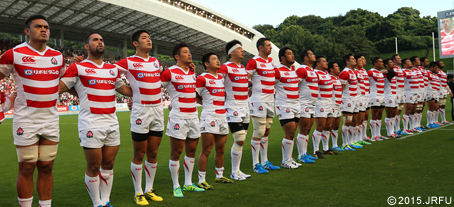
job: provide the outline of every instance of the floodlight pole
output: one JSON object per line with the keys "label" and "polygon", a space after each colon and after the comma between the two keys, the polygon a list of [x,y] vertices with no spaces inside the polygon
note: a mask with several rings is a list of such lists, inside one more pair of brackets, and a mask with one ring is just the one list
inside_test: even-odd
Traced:
{"label": "floodlight pole", "polygon": [[395,42],[396,50],[396,54],[398,54],[398,48],[397,37],[395,37]]}
{"label": "floodlight pole", "polygon": [[435,50],[435,45],[434,32],[432,32],[433,42],[433,51],[434,61],[436,61]]}

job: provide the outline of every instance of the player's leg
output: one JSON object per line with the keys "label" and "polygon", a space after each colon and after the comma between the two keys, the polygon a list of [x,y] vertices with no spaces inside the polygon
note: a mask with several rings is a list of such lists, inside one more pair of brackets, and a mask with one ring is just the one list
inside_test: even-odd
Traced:
{"label": "player's leg", "polygon": [[396,138],[398,137],[394,136],[394,124],[395,120],[394,119],[395,117],[394,112],[394,108],[390,107],[385,107],[386,116],[385,119],[385,123],[387,134],[388,137],[392,138]]}
{"label": "player's leg", "polygon": [[58,147],[58,143],[42,137],[39,142],[38,153],[38,157],[37,168],[38,172],[37,181],[37,185],[36,183],[38,193],[40,200],[40,206],[50,206],[51,204],[52,193],[53,185],[53,175],[52,173],[54,161],[57,153]]}
{"label": "player's leg", "polygon": [[169,163],[169,167],[173,184],[174,194],[175,197],[183,197],[182,191],[179,182],[178,178],[180,168],[180,164],[179,160],[185,144],[185,140],[183,139],[178,138],[170,137],[170,141],[171,153]]}
{"label": "player's leg", "polygon": [[162,140],[163,131],[150,131],[148,134],[147,146],[147,150],[146,154],[147,158],[144,165],[145,169],[145,175],[146,179],[145,192],[144,194],[147,199],[155,201],[161,201],[163,200],[161,196],[157,195],[153,188],[153,185],[156,173],[157,167],[157,159],[158,149]]}
{"label": "player's leg", "polygon": [[381,106],[380,107],[378,113],[378,120],[377,118],[376,123],[378,123],[377,129],[377,133],[378,135],[381,139],[385,139],[385,140],[389,139],[388,137],[384,136],[381,135],[381,130],[382,122],[383,112],[385,108],[383,105]]}
{"label": "player's leg", "polygon": [[33,176],[35,169],[37,165],[38,157],[38,142],[29,146],[24,146],[16,145],[16,149],[18,157],[19,169],[17,179],[17,191],[18,199],[20,206],[32,207],[34,185],[33,180]]}
{"label": "player's leg", "polygon": [[[377,119],[379,119],[379,107],[377,106],[372,106],[371,109],[371,113],[370,128],[372,136],[372,140],[377,141],[382,141],[382,139],[378,136],[377,131],[380,129],[377,129],[378,127]],[[381,119],[380,120],[381,122]]]}
{"label": "player's leg", "polygon": [[307,116],[312,118],[302,117],[301,116],[298,123],[299,127],[299,133],[297,137],[297,146],[299,155],[298,157],[298,161],[304,163],[313,163],[313,159],[314,160],[318,158],[312,156],[307,153],[307,149],[309,138],[308,139],[309,133],[313,125],[314,121],[313,115],[311,115]]}
{"label": "player's leg", "polygon": [[199,138],[192,138],[188,137],[184,142],[185,150],[186,156],[185,154],[184,160],[185,180],[185,184],[183,187],[183,191],[203,192],[205,189],[197,187],[193,182],[192,184],[192,175],[194,167],[195,161],[195,156],[197,147],[199,140]]}
{"label": "player's leg", "polygon": [[132,139],[134,153],[133,154],[133,158],[131,164],[131,169],[132,179],[135,191],[134,195],[134,199],[137,205],[148,205],[148,201],[146,201],[143,190],[142,189],[142,178],[143,166],[142,168],[143,159],[146,153],[147,149],[148,135],[146,134],[141,134],[131,131],[131,135]]}
{"label": "player's leg", "polygon": [[234,140],[231,150],[231,159],[232,171],[230,176],[232,179],[239,180],[245,180],[246,178],[240,175],[240,166],[243,149],[244,142],[246,139],[247,128],[246,127],[250,124],[244,124],[241,122],[230,122],[228,123],[230,131]]}
{"label": "player's leg", "polygon": [[323,154],[334,155],[338,155],[338,153],[329,148],[329,144],[331,132],[331,130],[333,127],[334,117],[330,115],[331,116],[326,119],[325,127],[323,128],[322,139],[323,150]]}
{"label": "player's leg", "polygon": [[114,175],[113,168],[115,160],[119,147],[119,145],[115,146],[106,146],[102,147],[102,161],[100,170],[99,175],[100,181],[101,203],[102,201],[103,205],[109,206],[110,202],[110,196],[112,188]]}
{"label": "player's leg", "polygon": [[323,134],[323,130],[325,127],[326,122],[326,118],[322,117],[317,117],[316,116],[315,121],[316,128],[312,135],[313,146],[313,150],[314,150],[313,156],[319,158],[319,159],[323,159],[324,157],[320,151],[319,148],[320,142],[322,138]]}
{"label": "player's leg", "polygon": [[84,147],[84,152],[87,165],[85,176],[85,184],[88,192],[92,200],[94,206],[104,205],[101,200],[100,195],[100,185],[101,183],[99,177],[99,171],[101,166],[102,160],[102,148],[90,148]]}
{"label": "player's leg", "polygon": [[349,112],[343,112],[343,118],[344,120],[342,128],[342,136],[343,146],[342,148],[347,151],[354,151],[354,149],[349,146],[349,141],[351,133],[350,130],[351,124],[352,126],[353,113]]}
{"label": "player's leg", "polygon": [[196,185],[201,188],[203,188],[207,190],[213,189],[206,181],[206,173],[207,161],[213,147],[215,138],[215,135],[210,133],[203,133],[202,131],[201,136],[201,152],[198,158],[198,176],[199,180],[197,184]]}
{"label": "player's leg", "polygon": [[289,118],[291,119],[280,119],[280,123],[285,134],[281,144],[282,150],[282,158],[281,167],[288,169],[294,169],[298,168],[299,164],[295,166],[292,156],[294,141],[293,141],[297,127],[297,123],[294,118]]}
{"label": "player's leg", "polygon": [[261,117],[252,116],[252,121],[254,130],[253,132],[253,136],[251,140],[252,159],[253,163],[254,172],[261,173],[266,173],[268,172],[259,161],[259,154],[261,146],[261,140],[264,135],[266,131],[266,117],[261,118]]}
{"label": "player's leg", "polygon": [[367,107],[366,112],[365,110],[364,118],[362,124],[363,124],[363,128],[362,137],[364,141],[370,141],[368,142],[372,141],[367,135],[367,129],[369,117],[370,111],[370,107]]}
{"label": "player's leg", "polygon": [[232,183],[234,182],[227,178],[223,176],[224,169],[224,160],[225,146],[227,139],[227,134],[223,135],[222,134],[218,134],[216,135],[215,136],[215,154],[214,158],[215,164],[216,177],[215,181],[221,183]]}
{"label": "player's leg", "polygon": [[411,103],[405,103],[404,105],[405,109],[404,114],[402,118],[403,124],[403,131],[408,134],[414,134],[409,130],[412,128],[409,128],[410,119],[410,115],[412,111],[413,107],[413,104]]}
{"label": "player's leg", "polygon": [[268,112],[266,119],[266,128],[265,133],[261,139],[260,144],[261,163],[266,170],[277,170],[281,168],[273,165],[272,162],[270,162],[269,163],[267,154],[268,150],[268,135],[270,134],[270,130],[273,122],[274,112],[273,113],[271,117],[269,113]]}
{"label": "player's leg", "polygon": [[446,102],[447,98],[445,97],[442,99],[440,99],[440,105],[439,114],[441,117],[441,123],[444,124],[449,124],[450,122],[446,120],[446,110],[445,112]]}

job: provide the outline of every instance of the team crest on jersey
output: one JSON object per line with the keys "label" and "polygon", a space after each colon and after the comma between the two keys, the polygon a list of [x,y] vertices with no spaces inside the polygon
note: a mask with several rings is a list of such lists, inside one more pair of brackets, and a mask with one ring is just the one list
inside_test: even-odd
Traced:
{"label": "team crest on jersey", "polygon": [[234,111],[233,115],[236,116],[238,116],[238,112],[236,111]]}
{"label": "team crest on jersey", "polygon": [[16,132],[18,136],[19,135],[23,135],[24,131],[21,127],[19,127]]}
{"label": "team crest on jersey", "polygon": [[215,127],[215,122],[213,120],[210,124],[211,127]]}
{"label": "team crest on jersey", "polygon": [[174,126],[174,130],[179,130],[180,128],[179,124],[175,124]]}
{"label": "team crest on jersey", "polygon": [[87,138],[92,138],[93,136],[93,135],[92,131],[88,131],[86,135]]}
{"label": "team crest on jersey", "polygon": [[290,109],[288,107],[286,110],[286,113],[290,113]]}
{"label": "team crest on jersey", "polygon": [[351,103],[347,103],[349,104],[346,106],[351,107]]}
{"label": "team crest on jersey", "polygon": [[261,111],[263,111],[263,107],[261,106],[259,106],[258,110]]}
{"label": "team crest on jersey", "polygon": [[144,73],[138,73],[137,76],[139,78],[144,78]]}
{"label": "team crest on jersey", "polygon": [[321,107],[320,112],[324,112],[324,109],[322,108]]}
{"label": "team crest on jersey", "polygon": [[115,74],[113,70],[110,70],[109,73],[110,75],[115,76]]}
{"label": "team crest on jersey", "polygon": [[139,117],[136,121],[136,125],[141,125],[142,123],[142,121]]}
{"label": "team crest on jersey", "polygon": [[29,69],[28,70],[24,70],[24,75],[33,75],[33,70]]}
{"label": "team crest on jersey", "polygon": [[234,79],[236,81],[237,81],[241,78],[239,76],[235,76]]}
{"label": "team crest on jersey", "polygon": [[309,112],[309,108],[307,108],[306,107],[305,112]]}
{"label": "team crest on jersey", "polygon": [[154,63],[154,67],[158,68],[158,64],[156,63]]}
{"label": "team crest on jersey", "polygon": [[194,75],[192,76],[194,81],[196,81],[196,76]]}
{"label": "team crest on jersey", "polygon": [[56,65],[58,64],[58,62],[56,58],[54,56],[51,60],[51,64]]}
{"label": "team crest on jersey", "polygon": [[91,85],[95,85],[96,83],[96,79],[92,79],[88,81],[88,84]]}

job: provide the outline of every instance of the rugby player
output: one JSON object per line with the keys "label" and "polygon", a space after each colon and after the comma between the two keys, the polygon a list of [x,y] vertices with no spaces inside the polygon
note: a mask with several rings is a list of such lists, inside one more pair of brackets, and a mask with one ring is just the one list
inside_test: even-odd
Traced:
{"label": "rugby player", "polygon": [[80,145],[83,147],[87,165],[85,176],[85,185],[95,207],[98,206],[111,206],[110,195],[112,188],[114,174],[113,169],[114,161],[120,145],[120,135],[119,126],[115,111],[115,91],[125,96],[132,97],[132,91],[129,86],[125,86],[122,80],[117,66],[103,62],[104,42],[102,36],[97,33],[89,33],[84,40],[84,46],[88,53],[87,59],[79,63],[72,64],[65,72],[60,81],[58,89],[60,93],[67,92],[74,87],[80,100],[80,109],[78,126]]}
{"label": "rugby player", "polygon": [[340,73],[340,68],[337,62],[331,60],[328,64],[328,71],[330,74],[333,84],[333,99],[332,103],[333,113],[333,117],[328,118],[327,121],[327,125],[331,125],[332,147],[332,151],[336,151],[341,152],[345,151],[345,150],[338,146],[338,129],[340,124],[341,118],[341,111],[340,106],[342,102],[342,85],[338,77]]}
{"label": "rugby player", "polygon": [[[405,109],[403,119],[402,117],[403,123],[403,130],[408,134],[412,134],[414,133],[421,132],[415,128],[413,120],[415,119],[414,115],[416,111],[416,106],[418,101],[417,97],[419,92],[419,78],[417,74],[410,69],[413,67],[411,60],[409,59],[402,59],[402,71],[404,75],[404,93],[405,103],[404,105]],[[409,129],[408,127],[409,124]]]}
{"label": "rugby player", "polygon": [[363,67],[359,69],[359,73],[363,76],[364,92],[365,92],[361,97],[363,100],[363,106],[360,110],[360,114],[365,113],[363,114],[365,115],[361,116],[362,121],[363,119],[362,124],[360,122],[360,130],[362,133],[360,138],[364,141],[372,142],[372,140],[367,135],[367,129],[370,110],[369,102],[370,90],[370,86],[369,77],[367,71],[363,68],[365,67],[367,63],[366,59],[363,55],[362,58],[363,62],[362,63]]}
{"label": "rugby player", "polygon": [[399,135],[409,135],[404,131],[402,131],[400,127],[400,123],[402,111],[404,104],[404,83],[405,83],[404,79],[404,75],[400,66],[402,64],[402,60],[398,54],[393,54],[390,59],[393,61],[396,80],[397,88],[397,101],[398,105],[396,114],[395,123],[395,133]]}
{"label": "rugby player", "polygon": [[441,83],[440,82],[439,76],[437,75],[438,71],[439,67],[438,69],[439,64],[436,62],[432,62],[429,64],[428,77],[428,81],[429,81],[426,93],[426,100],[428,105],[428,109],[426,114],[427,118],[427,126],[430,128],[436,128],[441,126],[437,124],[436,114],[438,114],[438,103],[440,94],[439,92]]}
{"label": "rugby player", "polygon": [[397,138],[401,136],[399,135],[398,135],[394,132],[395,117],[397,109],[398,103],[397,104],[396,85],[396,79],[394,69],[394,63],[390,60],[392,59],[386,59],[382,61],[387,71],[388,72],[383,74],[385,78],[384,83],[384,90],[385,108],[386,114],[385,123],[387,132],[387,136],[390,138]]}
{"label": "rugby player", "polygon": [[379,141],[383,141],[383,139],[390,139],[381,135],[382,115],[385,106],[384,88],[385,86],[385,77],[383,73],[387,73],[387,69],[382,71],[383,65],[383,60],[379,57],[372,58],[373,66],[368,72],[370,81],[370,102],[372,117],[370,121],[371,133],[372,140]]}
{"label": "rugby player", "polygon": [[419,68],[420,64],[420,60],[417,56],[413,56],[410,58],[410,62],[411,60],[413,66],[411,70],[418,76],[419,86],[419,90],[417,98],[417,102],[414,117],[414,121],[413,119],[415,129],[419,131],[425,131],[425,129],[421,128],[420,125],[420,119],[419,114],[422,113],[424,101],[424,96],[423,98],[424,90],[424,77],[422,73]]}
{"label": "rugby player", "polygon": [[19,205],[23,207],[28,207],[32,206],[34,188],[33,179],[35,168],[38,172],[36,186],[39,197],[39,205],[47,207],[51,206],[51,202],[53,185],[53,176],[52,171],[54,162],[57,152],[60,134],[59,133],[59,119],[57,106],[59,78],[64,71],[65,61],[61,53],[47,46],[50,34],[49,25],[45,17],[41,15],[31,15],[25,21],[25,26],[24,33],[28,36],[29,42],[24,42],[5,52],[0,58],[0,79],[6,78],[11,73],[15,81],[17,93],[17,99],[14,103],[13,136],[18,158],[17,192]]}
{"label": "rugby player", "polygon": [[448,91],[449,87],[447,85],[447,76],[445,72],[443,71],[444,67],[444,62],[442,61],[437,61],[437,62],[439,65],[439,69],[437,74],[440,80],[441,84],[440,88],[439,105],[439,115],[441,118],[441,122],[438,122],[438,116],[437,114],[436,120],[438,124],[442,125],[446,124],[450,124],[450,122],[446,120],[445,110],[447,95],[449,92],[452,97],[452,92]]}
{"label": "rugby player", "polygon": [[9,111],[9,110],[13,108],[15,99],[17,95],[17,92],[14,92],[9,95],[10,96],[4,97],[2,92],[0,90],[0,124],[5,119],[5,115],[4,114]]}
{"label": "rugby player", "polygon": [[[370,145],[372,141],[371,139],[364,135],[365,130],[368,127],[364,127],[364,123],[366,116],[366,110],[368,114],[369,112],[368,108],[369,102],[369,95],[370,85],[369,76],[366,70],[366,76],[363,72],[364,67],[365,59],[363,55],[354,55],[357,63],[354,70],[358,80],[358,93],[360,93],[358,96],[359,111],[356,123],[356,135],[357,136],[353,137],[354,144],[359,145]],[[367,95],[366,92],[366,82],[367,84]],[[366,126],[367,124],[367,118],[366,120]]]}

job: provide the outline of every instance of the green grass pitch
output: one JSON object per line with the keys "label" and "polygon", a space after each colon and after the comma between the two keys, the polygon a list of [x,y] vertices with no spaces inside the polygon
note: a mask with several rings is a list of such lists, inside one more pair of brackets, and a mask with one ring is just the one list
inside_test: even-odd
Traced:
{"label": "green grass pitch", "polygon": [[[370,145],[352,152],[345,152],[338,156],[330,156],[313,164],[306,164],[295,170],[282,169],[261,175],[252,172],[250,141],[252,125],[249,129],[248,137],[244,149],[241,169],[246,173],[252,174],[252,178],[245,181],[237,181],[233,184],[219,184],[214,182],[214,171],[213,152],[208,163],[207,180],[215,189],[201,193],[190,192],[185,194],[184,198],[173,198],[172,193],[172,183],[168,166],[170,154],[169,138],[165,135],[159,149],[157,170],[154,189],[164,198],[163,202],[150,202],[150,206],[274,206],[282,205],[289,206],[387,206],[387,197],[392,196],[421,196],[423,200],[429,196],[453,196],[454,192],[453,166],[454,124],[399,140],[388,140]],[[79,145],[76,115],[60,116],[61,140],[57,157],[54,167],[54,188],[52,202],[53,206],[91,206],[92,202],[84,186],[84,174],[86,166],[83,150]],[[112,204],[117,207],[136,206],[133,201],[134,190],[131,177],[130,166],[133,152],[129,127],[129,112],[119,112],[117,115],[120,123],[121,139],[122,143],[116,159],[114,170],[114,184],[111,196]],[[12,120],[6,120],[0,126],[0,206],[18,206],[15,184],[18,169],[16,153],[12,138]],[[281,161],[281,141],[284,134],[276,117],[269,138],[269,160],[278,165]],[[225,165],[225,176],[230,175],[230,150],[233,140],[230,135],[226,146]],[[450,121],[451,104],[449,99],[446,114]],[[38,206],[38,195],[35,187],[34,206]],[[193,181],[197,183],[197,163],[193,175]],[[184,170],[180,170],[180,185],[184,180]],[[312,153],[312,140],[307,150]],[[296,158],[297,151],[295,146],[293,154]],[[385,134],[384,123],[381,134]],[[424,112],[423,124],[426,120]],[[197,152],[197,157],[200,152],[200,147]]]}

